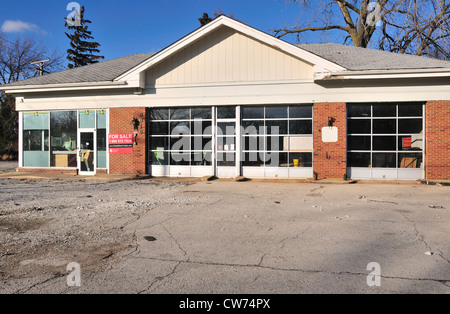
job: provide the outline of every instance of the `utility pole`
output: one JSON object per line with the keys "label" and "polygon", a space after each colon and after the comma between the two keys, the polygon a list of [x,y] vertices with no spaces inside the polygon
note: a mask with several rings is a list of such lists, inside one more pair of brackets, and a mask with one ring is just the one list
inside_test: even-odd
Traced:
{"label": "utility pole", "polygon": [[48,72],[44,70],[44,67],[45,63],[50,61],[50,59],[46,59],[48,60],[44,60],[33,62],[32,61],[31,65],[37,65],[37,67],[35,71],[35,73],[38,73],[40,77],[41,76],[45,73],[49,73]]}

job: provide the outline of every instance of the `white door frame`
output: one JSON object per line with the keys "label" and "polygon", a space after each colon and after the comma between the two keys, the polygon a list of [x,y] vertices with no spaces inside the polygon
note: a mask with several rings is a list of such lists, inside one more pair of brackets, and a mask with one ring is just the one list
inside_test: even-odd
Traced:
{"label": "white door frame", "polygon": [[[214,168],[215,176],[219,177],[228,178],[232,178],[236,177],[240,175],[240,157],[241,151],[239,134],[240,124],[240,110],[239,106],[231,106],[235,108],[236,117],[229,119],[218,119],[217,117],[218,107],[216,106],[213,111],[214,115],[213,124],[213,142]],[[218,137],[217,126],[218,123],[235,123],[235,138],[234,142],[235,148],[235,166],[218,166],[218,160],[217,137]],[[224,153],[226,151],[220,151]],[[226,137],[223,138],[226,139]]]}
{"label": "white door frame", "polygon": [[[87,128],[85,129],[78,129],[78,136],[77,134],[78,139],[77,158],[77,162],[78,174],[81,175],[96,175],[97,167],[97,133],[95,128]],[[93,171],[87,172],[89,171],[82,171],[81,168],[81,133],[92,133],[93,135],[94,146],[93,149]]]}

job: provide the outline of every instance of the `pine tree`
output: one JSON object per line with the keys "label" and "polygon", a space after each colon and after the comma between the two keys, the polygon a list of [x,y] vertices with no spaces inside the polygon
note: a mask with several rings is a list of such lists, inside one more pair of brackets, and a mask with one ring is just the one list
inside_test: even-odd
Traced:
{"label": "pine tree", "polygon": [[79,15],[78,23],[70,23],[74,25],[69,25],[66,19],[65,28],[66,26],[71,33],[65,33],[70,40],[71,49],[67,49],[67,58],[70,62],[68,65],[69,69],[83,66],[91,64],[98,63],[100,59],[104,59],[104,56],[95,55],[101,52],[98,48],[101,46],[98,42],[88,41],[94,39],[92,32],[88,30],[88,24],[92,23],[91,21],[84,18],[85,8],[86,7],[82,6],[80,12],[77,12]]}

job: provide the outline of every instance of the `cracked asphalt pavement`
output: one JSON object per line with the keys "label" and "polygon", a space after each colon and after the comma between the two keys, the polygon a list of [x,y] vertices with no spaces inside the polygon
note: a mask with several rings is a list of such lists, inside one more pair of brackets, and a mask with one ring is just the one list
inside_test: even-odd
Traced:
{"label": "cracked asphalt pavement", "polygon": [[[146,180],[117,182],[98,182],[28,181],[0,180],[0,241],[0,293],[62,293],[199,294],[354,293],[450,293],[450,187],[410,184],[368,184],[342,185],[249,181],[235,182],[218,180],[209,182],[186,182]],[[73,261],[81,266],[81,287],[68,287],[66,266]],[[367,267],[369,263],[378,263],[381,271],[380,286],[369,286],[367,282],[372,270]]]}

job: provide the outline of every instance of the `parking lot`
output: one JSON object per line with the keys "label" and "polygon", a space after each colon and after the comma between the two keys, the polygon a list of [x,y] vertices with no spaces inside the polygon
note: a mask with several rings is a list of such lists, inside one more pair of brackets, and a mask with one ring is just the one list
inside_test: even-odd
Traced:
{"label": "parking lot", "polygon": [[[114,182],[47,180],[4,180],[0,181],[0,293],[243,293],[247,294],[308,293],[450,293],[450,187],[421,185],[417,183],[351,184],[347,185],[257,181],[237,182],[222,180],[196,182],[169,180],[142,180]],[[80,286],[69,286],[67,279],[73,274],[66,268],[70,262],[80,266]]]}

